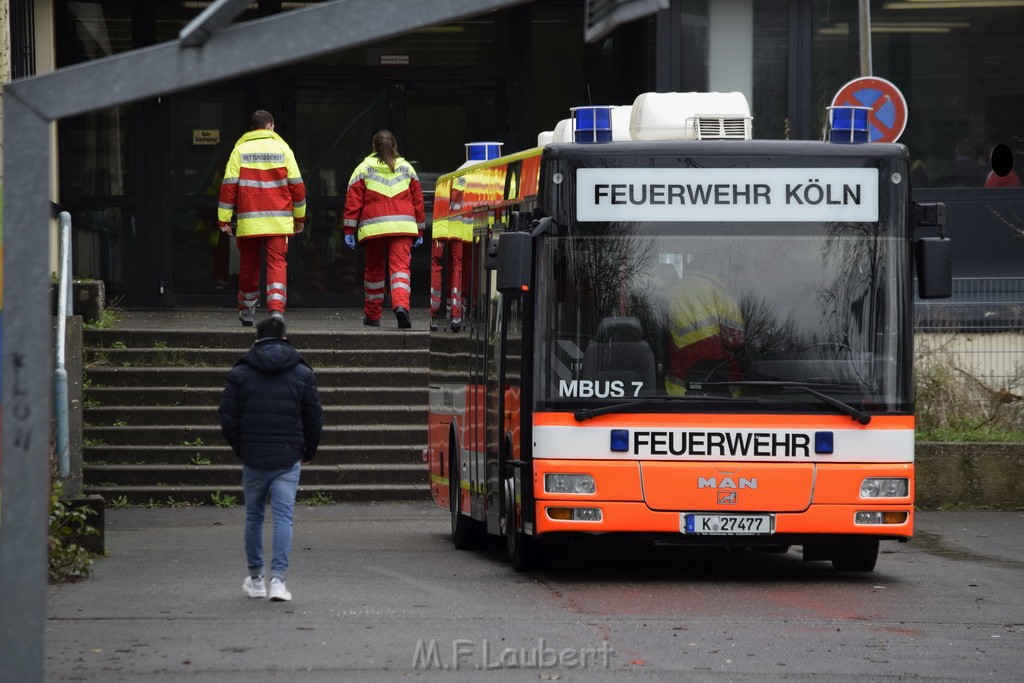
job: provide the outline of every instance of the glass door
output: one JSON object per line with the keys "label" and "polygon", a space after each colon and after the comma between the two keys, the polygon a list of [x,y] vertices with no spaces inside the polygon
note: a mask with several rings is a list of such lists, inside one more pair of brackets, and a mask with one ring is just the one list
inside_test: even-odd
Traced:
{"label": "glass door", "polygon": [[198,305],[234,305],[234,295],[237,290],[238,258],[231,238],[221,233],[217,226],[217,208],[219,188],[231,150],[247,126],[246,93],[241,87],[204,89],[176,95],[170,99],[170,124],[166,148],[168,156],[168,212],[165,220],[170,238],[170,278],[168,295],[178,304],[187,302]]}
{"label": "glass door", "polygon": [[307,217],[305,233],[293,239],[289,251],[289,304],[312,306],[362,306],[363,274],[362,250],[351,251],[344,247],[340,228],[348,182],[355,167],[370,151],[370,142],[375,131],[387,127],[388,93],[384,88],[367,85],[344,87],[332,83],[300,86],[295,92],[295,139],[290,142],[295,153],[307,190]]}

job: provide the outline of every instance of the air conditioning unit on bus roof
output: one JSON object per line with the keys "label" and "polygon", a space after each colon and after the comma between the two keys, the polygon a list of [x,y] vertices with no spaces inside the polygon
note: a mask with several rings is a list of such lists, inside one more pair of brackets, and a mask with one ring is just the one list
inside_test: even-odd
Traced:
{"label": "air conditioning unit on bus roof", "polygon": [[752,119],[746,98],[741,92],[708,92],[664,93],[648,92],[638,96],[632,106],[629,128],[630,138],[634,140],[693,140],[726,139],[748,140],[752,138]]}

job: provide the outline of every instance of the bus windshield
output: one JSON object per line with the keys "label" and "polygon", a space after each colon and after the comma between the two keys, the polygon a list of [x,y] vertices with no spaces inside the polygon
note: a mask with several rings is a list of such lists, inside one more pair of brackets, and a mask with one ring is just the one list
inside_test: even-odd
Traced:
{"label": "bus windshield", "polygon": [[536,396],[538,410],[569,410],[629,403],[631,412],[773,412],[836,413],[836,402],[870,414],[908,413],[911,403],[908,334],[910,303],[907,240],[887,233],[884,223],[752,223],[593,222],[559,227],[556,236],[542,237],[538,264]]}

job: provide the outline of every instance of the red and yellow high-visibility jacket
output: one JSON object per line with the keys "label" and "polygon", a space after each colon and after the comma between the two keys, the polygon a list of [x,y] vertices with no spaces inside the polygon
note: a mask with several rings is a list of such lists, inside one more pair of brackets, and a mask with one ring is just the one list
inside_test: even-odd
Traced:
{"label": "red and yellow high-visibility jacket", "polygon": [[685,276],[670,292],[669,314],[670,338],[665,379],[666,392],[671,395],[686,394],[686,381],[712,382],[739,378],[741,369],[739,358],[745,339],[745,322],[739,305],[714,277],[693,273]]}
{"label": "red and yellow high-visibility jacket", "polygon": [[293,235],[295,221],[304,222],[306,208],[305,187],[293,152],[280,136],[268,129],[258,129],[246,133],[237,141],[229,159],[219,193],[218,220],[222,223],[229,223],[234,213],[236,220],[236,237],[246,237],[269,235]]}
{"label": "red and yellow high-visibility jacket", "polygon": [[417,236],[422,234],[425,224],[425,213],[421,187],[413,167],[401,157],[396,160],[394,172],[374,155],[369,155],[355,168],[348,185],[343,220],[344,234],[352,234],[358,229],[357,237],[360,242],[379,237],[401,235]]}

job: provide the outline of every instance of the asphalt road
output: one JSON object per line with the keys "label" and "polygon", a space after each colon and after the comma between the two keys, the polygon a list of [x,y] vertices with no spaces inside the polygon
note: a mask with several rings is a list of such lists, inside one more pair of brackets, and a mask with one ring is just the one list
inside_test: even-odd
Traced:
{"label": "asphalt road", "polygon": [[908,544],[884,543],[875,573],[836,574],[828,563],[802,563],[798,552],[772,554],[622,547],[580,548],[546,572],[524,575],[513,573],[497,549],[461,553],[451,546],[447,513],[426,502],[419,504],[344,505],[298,509],[289,586],[295,597],[289,604],[247,598],[240,589],[245,574],[241,507],[107,510],[107,557],[97,561],[93,578],[52,588],[49,596],[45,669],[47,681],[335,681],[424,680],[865,681],[1014,681],[1024,675],[1024,512],[951,511],[918,513],[916,538]]}

